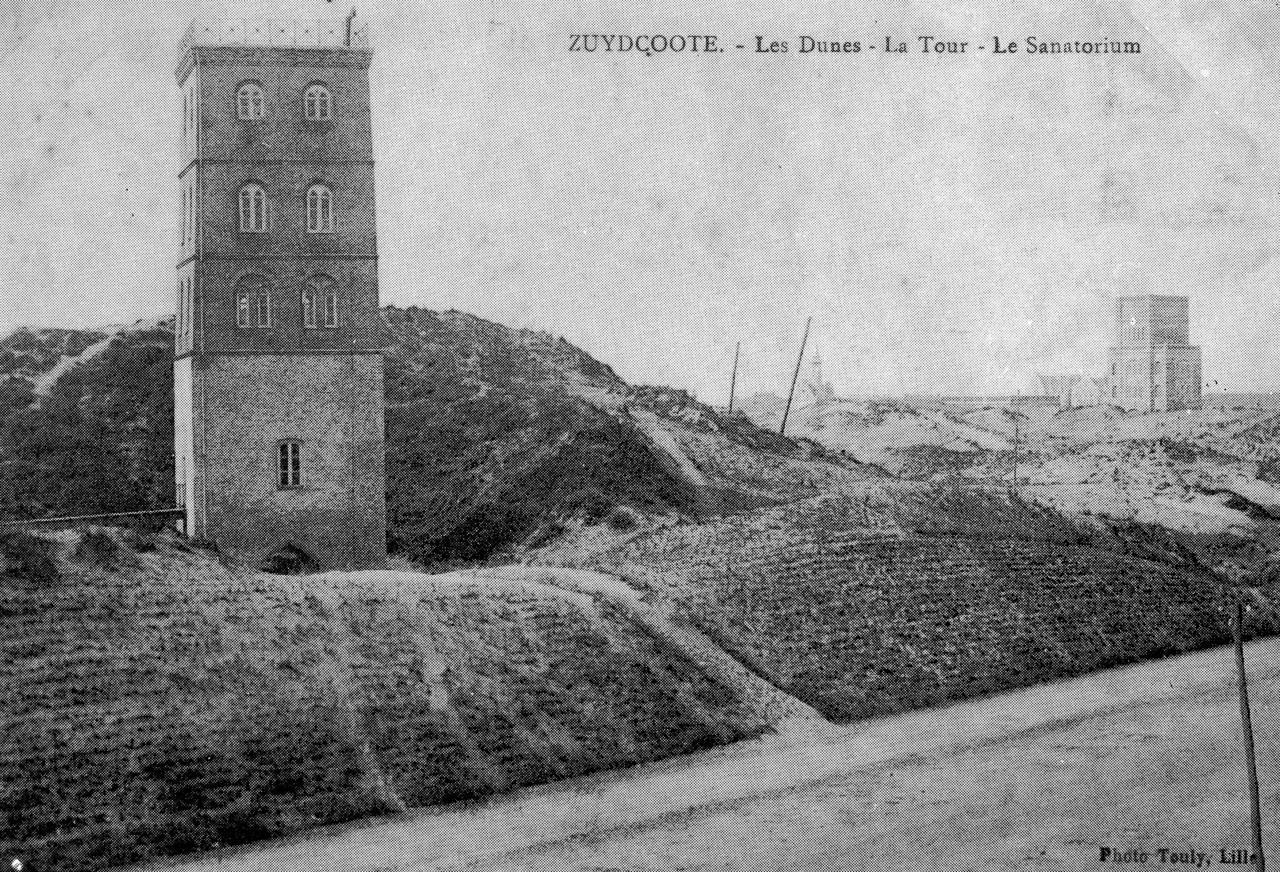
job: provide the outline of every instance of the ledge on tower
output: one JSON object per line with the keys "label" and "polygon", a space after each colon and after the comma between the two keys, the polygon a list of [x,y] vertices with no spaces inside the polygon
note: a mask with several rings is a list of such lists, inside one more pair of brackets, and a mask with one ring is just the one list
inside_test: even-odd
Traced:
{"label": "ledge on tower", "polygon": [[194,47],[231,46],[370,50],[367,22],[348,19],[303,19],[299,20],[255,19],[197,20],[190,25],[179,46],[179,55]]}

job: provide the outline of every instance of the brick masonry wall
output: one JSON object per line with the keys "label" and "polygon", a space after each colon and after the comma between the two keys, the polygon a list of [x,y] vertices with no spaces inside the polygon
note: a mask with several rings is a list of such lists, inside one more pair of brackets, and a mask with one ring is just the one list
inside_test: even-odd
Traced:
{"label": "brick masonry wall", "polygon": [[[380,355],[249,355],[212,358],[196,374],[195,432],[207,435],[194,446],[201,477],[194,494],[206,519],[204,528],[193,531],[216,542],[220,547],[254,561],[289,542],[327,567],[379,567],[385,562],[385,492],[382,359]],[[302,487],[283,490],[277,487],[277,443],[284,438],[302,440]]]}
{"label": "brick masonry wall", "polygon": [[1189,300],[1184,297],[1154,297],[1151,302],[1150,316],[1151,320],[1150,329],[1151,340],[1153,344],[1185,345],[1189,343]]}
{"label": "brick masonry wall", "polygon": [[[383,347],[385,339],[377,305],[378,299],[376,263],[372,260],[318,259],[291,258],[253,261],[237,260],[205,260],[200,265],[199,313],[204,328],[196,350],[211,353],[234,351],[256,351],[268,353],[330,349],[347,351],[351,349],[371,350]],[[301,293],[307,281],[319,273],[335,280],[339,299],[339,325],[337,329],[303,327]],[[248,276],[259,276],[267,281],[272,297],[272,328],[236,327],[236,283]]]}
{"label": "brick masonry wall", "polygon": [[[345,159],[373,160],[368,71],[371,56],[368,52],[267,48],[220,47],[196,49],[194,60],[198,61],[201,151],[205,160],[234,159],[282,159],[317,162]],[[257,120],[239,120],[235,103],[238,86],[247,81],[256,81],[265,91],[265,117]],[[325,122],[304,119],[303,98],[307,86],[320,81],[332,92],[332,119]]]}
{"label": "brick masonry wall", "polygon": [[[223,46],[193,48],[184,55],[177,75],[189,109],[185,118],[183,190],[194,193],[196,231],[181,249],[180,275],[194,273],[194,328],[190,347],[180,345],[178,354],[191,353],[190,378],[176,377],[177,456],[191,458],[185,475],[192,533],[254,562],[285,544],[295,545],[326,567],[375,567],[386,561],[382,358],[374,352],[384,345],[378,309],[374,175],[368,77],[369,51]],[[332,329],[303,326],[302,293],[309,278],[331,277],[338,294],[339,324]],[[241,232],[238,193],[247,182],[259,183],[266,192],[268,221],[264,233]],[[302,441],[303,483],[300,488],[277,488],[277,446],[283,438]],[[307,226],[307,191],[318,182],[332,190],[333,232],[309,233]],[[239,118],[236,92],[248,81],[263,88],[265,113],[258,119]],[[322,84],[331,94],[331,118],[321,120],[305,118],[304,94],[311,84]],[[237,326],[236,295],[245,279],[252,279],[254,327]],[[256,296],[262,284],[270,290],[271,325],[257,327]]]}
{"label": "brick masonry wall", "polygon": [[194,431],[193,408],[194,400],[191,358],[187,357],[174,362],[174,395],[175,483],[175,505],[186,508],[185,529],[193,529],[194,518],[193,513],[196,475],[194,451]]}
{"label": "brick masonry wall", "polygon": [[[195,164],[183,177],[196,176],[198,242],[183,248],[182,258],[197,256],[197,310],[203,313],[197,351],[314,347],[374,349],[382,346],[378,325],[375,204],[367,52],[229,47],[194,49],[188,60],[200,64],[196,73],[200,138]],[[338,329],[305,331],[301,328],[300,295],[306,277],[320,273],[338,280],[342,315]],[[274,318],[280,327],[269,332],[235,328],[234,294],[237,282],[247,275],[262,275],[272,283]],[[247,182],[262,184],[268,198],[266,233],[240,232],[238,193]],[[326,234],[307,231],[307,190],[317,182],[332,190],[334,229]],[[239,119],[236,104],[237,89],[247,80],[260,84],[265,92],[266,115],[260,120]],[[304,119],[303,94],[312,83],[323,83],[332,94],[332,119],[322,121]]]}
{"label": "brick masonry wall", "polygon": [[1171,410],[1200,408],[1202,403],[1202,390],[1201,349],[1197,346],[1176,346],[1167,348],[1167,407]]}
{"label": "brick masonry wall", "polygon": [[[372,163],[311,163],[274,165],[264,161],[247,161],[230,164],[210,164],[203,169],[202,240],[204,256],[270,257],[291,256],[374,256],[376,252],[374,217],[374,180]],[[266,233],[241,233],[238,224],[238,193],[243,183],[258,182],[267,193],[268,224]],[[330,188],[334,196],[334,233],[307,233],[306,196],[309,185],[320,182]]]}

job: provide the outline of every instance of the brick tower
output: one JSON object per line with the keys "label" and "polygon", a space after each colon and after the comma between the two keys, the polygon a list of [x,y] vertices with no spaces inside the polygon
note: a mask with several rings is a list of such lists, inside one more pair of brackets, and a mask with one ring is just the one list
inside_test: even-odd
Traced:
{"label": "brick tower", "polygon": [[369,81],[371,54],[364,32],[347,22],[193,24],[182,44],[177,76],[182,94],[181,238],[174,370],[177,491],[187,534],[254,562],[291,545],[323,568],[369,568],[384,565],[385,552],[384,394],[378,288]]}

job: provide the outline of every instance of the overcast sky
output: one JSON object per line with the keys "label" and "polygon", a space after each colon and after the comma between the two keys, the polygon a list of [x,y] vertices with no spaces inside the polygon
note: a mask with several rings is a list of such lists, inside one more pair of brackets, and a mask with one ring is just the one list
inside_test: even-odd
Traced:
{"label": "overcast sky", "polygon": [[[1029,11],[1027,3],[901,2],[852,11],[848,2],[707,3],[605,2],[581,13],[573,2],[386,2],[357,4],[372,27],[381,293],[385,303],[466,310],[507,324],[546,330],[576,342],[633,381],[675,385],[722,403],[735,340],[743,342],[742,390],[784,390],[805,316],[815,317],[813,341],[838,392],[1009,392],[1032,389],[1036,371],[1102,372],[1115,294],[1148,291],[1191,295],[1193,339],[1203,345],[1206,379],[1234,389],[1280,389],[1280,265],[1277,248],[1280,7],[1274,2],[1055,3]],[[320,0],[211,0],[207,2],[2,0],[0,58],[7,98],[0,102],[0,330],[20,324],[92,326],[166,314],[173,306],[180,102],[173,76],[177,42],[193,16],[339,17],[349,7]],[[731,43],[811,33],[863,40],[931,34],[989,44],[990,36],[1141,39],[1142,57],[937,60],[929,56],[771,57],[742,53],[646,57],[568,53],[568,33],[715,33]]]}

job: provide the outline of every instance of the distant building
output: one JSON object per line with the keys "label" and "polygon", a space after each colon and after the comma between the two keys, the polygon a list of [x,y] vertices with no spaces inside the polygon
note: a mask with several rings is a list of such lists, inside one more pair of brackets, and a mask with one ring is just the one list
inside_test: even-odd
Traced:
{"label": "distant building", "polygon": [[824,381],[822,370],[822,359],[820,355],[815,353],[811,361],[812,375],[806,380],[805,385],[811,396],[813,402],[817,404],[832,401],[835,396],[833,386],[830,382]]}
{"label": "distant building", "polygon": [[1078,394],[1078,386],[1082,380],[1082,376],[1077,374],[1048,374],[1038,373],[1037,377],[1041,384],[1044,395],[1057,398],[1059,409],[1069,409],[1081,404]]}
{"label": "distant building", "polygon": [[1189,342],[1189,302],[1186,296],[1141,295],[1120,297],[1116,302],[1115,342],[1111,349],[1104,400],[1129,410],[1142,411],[1168,411],[1201,408],[1201,349]]}
{"label": "distant building", "polygon": [[870,397],[869,399],[890,404],[897,403],[917,409],[928,410],[958,410],[969,411],[987,408],[1028,409],[1057,409],[1060,405],[1060,398],[1055,395],[960,395],[906,394],[899,397]]}
{"label": "distant building", "polygon": [[1108,376],[1090,376],[1087,383],[1087,395],[1081,405],[1102,405],[1110,403],[1110,381]]}
{"label": "distant building", "polygon": [[193,24],[182,44],[177,76],[182,95],[181,225],[174,371],[177,492],[188,534],[253,561],[283,550],[300,551],[321,568],[376,568],[386,562],[385,517],[383,342],[379,310],[369,83],[370,49],[350,21]]}

